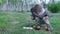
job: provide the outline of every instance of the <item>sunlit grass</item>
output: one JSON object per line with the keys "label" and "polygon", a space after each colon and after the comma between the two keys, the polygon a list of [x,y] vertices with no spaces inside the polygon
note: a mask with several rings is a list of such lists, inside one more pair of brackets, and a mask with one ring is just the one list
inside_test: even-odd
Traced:
{"label": "sunlit grass", "polygon": [[[46,32],[43,28],[41,31],[33,30],[25,30],[22,28],[26,23],[30,23],[34,24],[35,22],[31,20],[30,15],[26,13],[22,13],[10,12],[0,12],[0,28],[8,29],[9,32],[6,33],[15,34],[47,34],[48,33],[49,34],[51,32]],[[54,17],[50,17],[49,19],[54,29],[53,34],[60,34],[60,18]],[[16,22],[16,23],[15,24],[15,22]]]}

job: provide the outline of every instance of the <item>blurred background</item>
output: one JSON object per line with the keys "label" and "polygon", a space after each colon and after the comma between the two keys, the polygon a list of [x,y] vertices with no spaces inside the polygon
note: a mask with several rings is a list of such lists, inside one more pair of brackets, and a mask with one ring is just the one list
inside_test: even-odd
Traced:
{"label": "blurred background", "polygon": [[0,34],[52,34],[50,32],[46,32],[43,28],[41,31],[31,30],[24,30],[22,27],[27,23],[35,24],[35,21],[31,20],[30,11],[31,8],[35,6],[33,5],[40,4],[43,6],[47,6],[46,7],[51,13],[51,17],[49,17],[49,19],[54,29],[52,33],[55,34],[60,34],[60,0],[0,0]]}

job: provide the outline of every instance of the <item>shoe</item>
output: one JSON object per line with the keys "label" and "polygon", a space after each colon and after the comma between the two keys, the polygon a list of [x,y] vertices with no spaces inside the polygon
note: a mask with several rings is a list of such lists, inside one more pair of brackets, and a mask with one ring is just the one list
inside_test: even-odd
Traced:
{"label": "shoe", "polygon": [[41,28],[40,26],[33,26],[33,29],[38,30],[42,29]]}
{"label": "shoe", "polygon": [[46,26],[45,29],[46,31],[50,31],[50,27]]}

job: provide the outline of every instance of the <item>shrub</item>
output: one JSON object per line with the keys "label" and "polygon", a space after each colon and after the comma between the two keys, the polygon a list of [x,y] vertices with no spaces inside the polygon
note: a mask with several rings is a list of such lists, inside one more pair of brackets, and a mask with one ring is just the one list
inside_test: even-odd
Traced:
{"label": "shrub", "polygon": [[52,12],[52,13],[56,13],[60,11],[60,3],[50,3],[52,4],[48,4],[48,10]]}

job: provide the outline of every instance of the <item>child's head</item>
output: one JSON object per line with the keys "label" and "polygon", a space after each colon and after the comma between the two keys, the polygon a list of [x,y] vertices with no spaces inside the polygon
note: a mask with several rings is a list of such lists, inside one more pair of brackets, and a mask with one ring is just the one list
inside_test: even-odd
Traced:
{"label": "child's head", "polygon": [[34,6],[34,10],[36,10],[34,12],[38,13],[42,11],[42,9],[41,5],[37,4]]}

